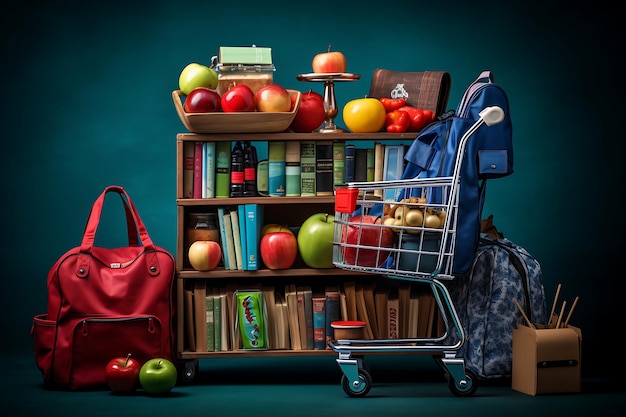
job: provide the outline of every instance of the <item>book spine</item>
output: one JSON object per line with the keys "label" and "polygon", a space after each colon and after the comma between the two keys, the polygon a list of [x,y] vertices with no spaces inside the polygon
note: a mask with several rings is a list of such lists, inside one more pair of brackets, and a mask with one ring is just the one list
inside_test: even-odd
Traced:
{"label": "book spine", "polygon": [[285,196],[301,196],[301,177],[300,154],[300,141],[287,141],[285,147]]}
{"label": "book spine", "polygon": [[363,182],[367,181],[367,148],[357,148],[355,152],[355,169],[354,180],[358,182]]}
{"label": "book spine", "polygon": [[222,325],[223,323],[222,318],[223,312],[222,305],[222,301],[218,293],[212,296],[214,299],[213,311],[214,319],[214,351],[222,351]]}
{"label": "book spine", "polygon": [[399,300],[396,296],[388,298],[387,332],[389,339],[399,339]]}
{"label": "book spine", "polygon": [[205,176],[206,180],[206,198],[215,198],[215,155],[215,142],[205,142],[206,152],[205,162],[206,172]]}
{"label": "book spine", "polygon": [[316,145],[315,141],[300,141],[300,154],[301,176],[301,196],[306,196],[308,197],[316,195]]}
{"label": "book spine", "polygon": [[306,348],[309,350],[314,350],[315,343],[314,340],[314,331],[313,312],[312,291],[310,288],[306,288],[303,293],[304,299],[306,334]]}
{"label": "book spine", "polygon": [[187,141],[183,143],[183,191],[182,198],[193,198],[194,161],[195,143]]}
{"label": "book spine", "polygon": [[236,261],[236,270],[243,270],[242,245],[242,243],[239,226],[238,209],[234,208],[230,210],[230,215],[232,230],[235,253]]}
{"label": "book spine", "polygon": [[316,164],[315,168],[316,172],[316,196],[328,196],[334,194],[333,177],[333,141],[316,141]]}
{"label": "book spine", "polygon": [[206,351],[215,351],[215,332],[214,299],[214,295],[206,295],[206,306],[205,310],[206,314],[205,318],[206,332]]}
{"label": "book spine", "polygon": [[335,190],[337,186],[341,185],[345,183],[345,151],[346,145],[344,141],[337,140],[333,142],[333,190]]}
{"label": "book spine", "polygon": [[246,237],[247,263],[248,270],[258,270],[259,266],[259,247],[260,233],[263,223],[263,215],[262,217],[263,206],[256,204],[245,204]]}
{"label": "book spine", "polygon": [[[341,320],[340,292],[336,291],[326,292],[325,296],[326,300],[325,311],[325,329],[326,343],[329,341],[334,339],[334,331],[331,325],[331,322]],[[326,349],[330,349],[328,346]]]}
{"label": "book spine", "polygon": [[[404,145],[385,145],[385,153],[383,169],[383,180],[397,180],[401,178],[404,170]],[[402,189],[390,189],[385,190],[383,197],[385,201],[397,201],[397,200]]]}
{"label": "book spine", "polygon": [[206,160],[207,153],[206,142],[202,142],[202,160],[201,183],[201,198],[207,198],[206,192],[207,180],[207,163],[206,165],[207,159]]}
{"label": "book spine", "polygon": [[354,181],[355,158],[355,154],[356,150],[355,145],[350,144],[346,144],[345,149],[345,164],[344,162],[345,167],[344,178],[346,183]]}
{"label": "book spine", "polygon": [[268,144],[268,195],[271,197],[284,197],[286,192],[285,177],[285,141],[270,141]]}
{"label": "book spine", "polygon": [[216,143],[215,188],[215,198],[228,198],[230,190],[230,170],[231,148],[231,142],[227,141]]}
{"label": "book spine", "polygon": [[201,280],[196,280],[193,287],[194,311],[194,317],[195,339],[196,344],[195,349],[198,352],[202,352],[207,351],[206,314],[206,282]]}
{"label": "book spine", "polygon": [[[378,182],[383,180],[384,158],[384,144],[379,142],[375,142],[374,151],[374,181]],[[382,189],[374,189],[374,195],[378,197],[382,197],[383,193]]]}
{"label": "book spine", "polygon": [[375,162],[374,153],[374,149],[372,148],[367,148],[366,151],[366,163],[367,181],[370,182],[374,181]]}
{"label": "book spine", "polygon": [[202,198],[202,173],[203,165],[202,154],[203,142],[194,142],[194,161],[193,194],[193,198]]}
{"label": "book spine", "polygon": [[313,318],[314,340],[314,350],[326,350],[326,336],[325,315],[325,311],[326,297],[321,297],[316,296],[312,298],[313,308]]}
{"label": "book spine", "polygon": [[239,226],[240,240],[241,238],[242,270],[249,270],[248,263],[248,253],[247,248],[248,244],[247,240],[246,223],[246,204],[241,204],[237,206]]}
{"label": "book spine", "polygon": [[228,242],[226,234],[226,226],[224,220],[225,210],[226,209],[222,207],[218,207],[217,210],[218,224],[220,232],[222,253],[222,257],[223,265],[224,269],[230,269],[229,265],[228,248]]}
{"label": "book spine", "polygon": [[220,328],[221,326],[221,351],[229,351],[230,326],[228,309],[227,296],[225,288],[222,288],[219,295],[221,311]]}
{"label": "book spine", "polygon": [[229,211],[225,211],[223,216],[224,226],[227,244],[228,260],[228,270],[236,270],[237,266],[235,250],[234,244],[232,224],[231,216]]}

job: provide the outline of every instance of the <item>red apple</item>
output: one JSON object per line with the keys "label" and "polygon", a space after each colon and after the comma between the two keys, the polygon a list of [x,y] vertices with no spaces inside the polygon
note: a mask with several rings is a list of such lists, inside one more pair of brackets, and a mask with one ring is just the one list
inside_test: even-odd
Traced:
{"label": "red apple", "polygon": [[131,393],[135,391],[139,384],[139,376],[141,365],[139,362],[132,358],[130,353],[125,357],[117,357],[109,361],[105,369],[106,380],[109,387],[113,392],[122,394],[127,393]]}
{"label": "red apple", "polygon": [[271,232],[264,235],[261,240],[259,249],[262,261],[267,268],[273,270],[290,268],[295,262],[298,252],[298,247],[297,240],[293,233],[287,232]]}
{"label": "red apple", "polygon": [[326,115],[323,98],[319,93],[310,90],[307,92],[301,94],[300,104],[293,120],[289,128],[291,131],[299,133],[309,133],[315,130],[324,122]]}
{"label": "red apple", "polygon": [[277,84],[271,84],[261,87],[255,94],[256,110],[262,112],[289,112],[291,109],[291,97],[288,91],[283,87]]}
{"label": "red apple", "polygon": [[[349,264],[367,267],[377,267],[383,264],[385,260],[389,257],[390,252],[378,248],[392,248],[395,242],[395,234],[391,228],[382,226],[380,217],[368,215],[356,215],[349,220],[349,224],[343,227],[342,237],[342,241],[350,245],[357,245],[360,247],[343,247],[343,253],[345,262]],[[363,246],[370,246],[375,248],[364,249]]]}
{"label": "red apple", "polygon": [[329,45],[327,52],[316,54],[312,61],[312,68],[314,73],[346,73],[346,58],[342,52],[335,51],[331,52],[331,45]]}
{"label": "red apple", "polygon": [[190,92],[185,99],[183,107],[186,113],[208,113],[221,111],[221,98],[216,91],[205,87],[197,87]]}
{"label": "red apple", "polygon": [[291,233],[295,235],[288,226],[289,225],[284,224],[272,223],[268,223],[263,226],[261,230],[261,237],[268,233],[275,232],[279,232],[279,231]]}
{"label": "red apple", "polygon": [[221,247],[216,241],[200,240],[192,243],[189,248],[188,253],[188,258],[191,265],[195,270],[202,271],[207,271],[214,270],[217,266],[221,259]]}
{"label": "red apple", "polygon": [[249,86],[244,84],[236,84],[223,93],[221,99],[221,107],[224,112],[251,112],[256,110],[255,94]]}

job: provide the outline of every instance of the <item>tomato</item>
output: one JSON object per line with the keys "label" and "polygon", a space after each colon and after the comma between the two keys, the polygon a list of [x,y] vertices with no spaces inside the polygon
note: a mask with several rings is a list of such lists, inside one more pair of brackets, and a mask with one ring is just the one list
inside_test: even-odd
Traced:
{"label": "tomato", "polygon": [[366,97],[349,101],[343,108],[343,119],[348,129],[355,133],[371,133],[378,132],[385,126],[386,111],[379,99]]}

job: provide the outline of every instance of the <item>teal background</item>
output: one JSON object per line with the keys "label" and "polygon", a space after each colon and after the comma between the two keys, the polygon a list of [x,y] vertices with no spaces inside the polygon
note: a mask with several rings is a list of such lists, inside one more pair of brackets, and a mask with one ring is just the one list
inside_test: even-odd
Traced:
{"label": "teal background", "polygon": [[[414,71],[447,70],[453,78],[448,108],[455,108],[464,90],[484,68],[492,70],[509,97],[514,127],[515,174],[489,183],[484,215],[493,214],[496,226],[509,238],[527,248],[542,264],[549,305],[559,282],[563,284],[561,299],[571,303],[577,294],[581,299],[571,321],[583,329],[583,374],[618,375],[624,361],[606,363],[607,348],[619,337],[622,298],[621,235],[624,226],[621,204],[620,168],[624,149],[621,122],[622,75],[616,62],[623,30],[618,30],[617,13],[598,1],[579,9],[535,1],[484,2],[343,2],[319,1],[298,5],[293,2],[128,1],[58,2],[35,1],[13,5],[14,12],[4,13],[0,42],[0,78],[3,82],[1,165],[3,259],[0,326],[3,332],[1,351],[33,354],[29,332],[33,315],[46,311],[46,279],[49,268],[66,250],[78,245],[93,201],[108,184],[124,185],[136,204],[154,242],[174,253],[175,249],[175,135],[186,130],[176,115],[171,97],[182,68],[190,62],[208,63],[220,46],[271,46],[277,70],[274,81],[288,88],[323,90],[321,85],[297,82],[296,74],[311,72],[311,58],[331,45],[346,55],[349,72],[361,74],[360,81],[335,86],[338,105],[367,94],[374,68]],[[103,219],[96,241],[103,246],[123,244],[122,228],[114,215]]]}

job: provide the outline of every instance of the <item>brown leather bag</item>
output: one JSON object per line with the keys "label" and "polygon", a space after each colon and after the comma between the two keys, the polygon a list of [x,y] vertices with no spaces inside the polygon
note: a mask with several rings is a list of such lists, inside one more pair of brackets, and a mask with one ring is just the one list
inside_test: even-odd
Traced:
{"label": "brown leather bag", "polygon": [[450,92],[451,84],[451,78],[449,73],[444,71],[434,71],[412,72],[394,71],[386,69],[375,69],[373,73],[369,94],[370,97],[379,98],[387,97],[392,98],[407,98],[407,105],[423,109],[431,110],[437,116],[445,112]]}

